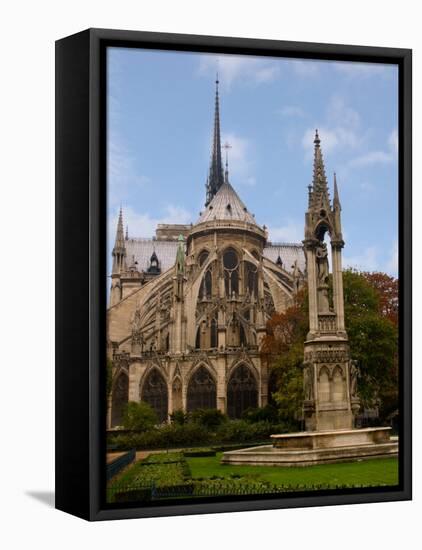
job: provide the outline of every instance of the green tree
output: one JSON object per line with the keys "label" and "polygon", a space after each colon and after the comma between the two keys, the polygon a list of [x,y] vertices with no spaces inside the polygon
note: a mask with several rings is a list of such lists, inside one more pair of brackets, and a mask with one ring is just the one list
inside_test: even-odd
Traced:
{"label": "green tree", "polygon": [[130,401],[125,408],[123,418],[123,425],[126,429],[138,431],[142,432],[147,431],[153,427],[158,423],[158,419],[156,413],[148,403],[144,402],[136,402]]}
{"label": "green tree", "polygon": [[278,406],[280,419],[295,424],[303,402],[303,375],[302,371],[303,355],[303,346],[308,328],[307,297],[307,290],[303,290],[295,297],[295,303],[283,313],[275,313],[267,324],[267,334],[264,339],[262,351],[269,358],[271,375],[275,379],[276,391],[270,396]]}
{"label": "green tree", "polygon": [[398,406],[398,371],[397,366],[398,330],[390,311],[384,304],[389,300],[379,284],[380,278],[367,273],[362,273],[352,270],[346,270],[343,274],[346,328],[349,336],[351,355],[353,359],[357,360],[361,375],[358,386],[359,393],[363,406],[371,406],[375,401],[380,400],[381,410],[381,416],[385,416]]}

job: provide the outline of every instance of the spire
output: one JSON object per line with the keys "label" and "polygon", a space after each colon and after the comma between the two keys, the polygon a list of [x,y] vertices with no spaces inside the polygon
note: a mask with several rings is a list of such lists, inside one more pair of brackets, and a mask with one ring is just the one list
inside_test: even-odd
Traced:
{"label": "spire", "polygon": [[321,142],[319,137],[318,130],[316,130],[314,141],[314,157],[313,174],[312,189],[309,189],[309,206],[315,208],[321,207],[323,202],[328,202],[328,208],[329,206],[329,197],[328,186],[322,153],[320,145]]}
{"label": "spire", "polygon": [[229,181],[228,173],[229,175],[228,166],[228,152],[229,150],[232,146],[227,142],[223,145],[223,149],[224,148],[226,153],[225,158],[225,165],[224,182],[226,183],[230,182]]}
{"label": "spire", "polygon": [[125,239],[126,241],[129,240],[128,225],[126,225],[126,230]]}
{"label": "spire", "polygon": [[219,82],[217,73],[216,84],[215,102],[214,125],[213,140],[209,175],[207,185],[207,194],[205,206],[209,206],[208,205],[218,190],[224,182],[221,148],[220,123],[218,86]]}
{"label": "spire", "polygon": [[116,234],[115,244],[115,248],[124,247],[125,246],[124,241],[123,219],[122,207],[120,207],[119,215]]}
{"label": "spire", "polygon": [[341,205],[340,203],[338,190],[337,183],[336,173],[334,171],[334,189],[333,208],[336,209],[337,209],[341,211]]}
{"label": "spire", "polygon": [[124,236],[122,207],[120,207],[116,233],[115,244],[112,252],[113,260],[113,274],[117,274],[122,272],[126,270],[126,252]]}

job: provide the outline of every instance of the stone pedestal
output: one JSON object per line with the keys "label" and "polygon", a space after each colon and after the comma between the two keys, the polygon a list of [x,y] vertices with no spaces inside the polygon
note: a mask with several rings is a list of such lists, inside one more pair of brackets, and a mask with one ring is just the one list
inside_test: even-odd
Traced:
{"label": "stone pedestal", "polygon": [[[324,334],[321,330],[320,334],[313,335],[305,342],[304,351],[304,383],[305,399],[303,409],[306,431],[337,430],[352,429],[354,425],[354,414],[359,408],[359,399],[354,396],[353,407],[350,392],[350,364],[349,345],[346,337],[342,335],[330,334]],[[325,329],[330,331],[330,324]]]}
{"label": "stone pedestal", "polygon": [[290,434],[272,435],[273,444],[233,451],[225,452],[222,459],[223,464],[245,465],[292,466],[308,466],[323,464],[396,456],[398,452],[398,441],[390,438],[391,427],[375,428],[310,432],[302,432]]}

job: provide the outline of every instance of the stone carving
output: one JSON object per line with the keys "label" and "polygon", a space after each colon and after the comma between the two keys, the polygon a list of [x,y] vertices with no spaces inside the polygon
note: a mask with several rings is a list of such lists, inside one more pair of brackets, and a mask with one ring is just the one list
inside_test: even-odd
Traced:
{"label": "stone carving", "polygon": [[328,279],[329,273],[328,252],[326,243],[321,243],[316,249],[317,274],[318,308],[319,312],[326,313],[330,311],[328,291]]}
{"label": "stone carving", "polygon": [[344,350],[317,350],[319,351],[309,352],[305,353],[305,361],[313,363],[339,363],[344,362],[348,360],[348,353]]}
{"label": "stone carving", "polygon": [[141,332],[141,313],[139,307],[137,307],[134,314],[132,321],[132,343],[131,341],[132,349],[132,354],[137,355],[141,354],[143,350],[143,343],[144,345],[143,338]]}
{"label": "stone carving", "polygon": [[294,292],[298,292],[299,291],[302,275],[302,273],[298,266],[298,264],[297,260],[295,260],[293,265],[292,266],[293,287]]}
{"label": "stone carving", "polygon": [[358,398],[357,385],[358,378],[360,373],[359,369],[357,366],[357,361],[355,360],[351,360],[350,363],[350,396],[353,400],[354,399]]}
{"label": "stone carving", "polygon": [[316,255],[318,271],[318,281],[319,285],[326,285],[329,273],[328,252],[326,243],[321,243],[316,249]]}
{"label": "stone carving", "polygon": [[304,397],[305,401],[312,401],[314,398],[314,383],[312,370],[311,366],[305,366],[303,373],[304,379]]}

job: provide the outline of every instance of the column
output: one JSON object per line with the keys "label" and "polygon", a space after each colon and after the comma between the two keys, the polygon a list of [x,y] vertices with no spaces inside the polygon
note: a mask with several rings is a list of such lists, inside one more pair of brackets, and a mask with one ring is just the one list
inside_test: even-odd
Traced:
{"label": "column", "polygon": [[317,332],[319,327],[318,326],[318,307],[317,298],[316,279],[316,275],[315,254],[313,248],[306,248],[308,278],[309,309],[310,332]]}
{"label": "column", "polygon": [[333,266],[332,270],[333,274],[333,290],[334,306],[337,318],[337,329],[340,331],[345,331],[344,312],[343,281],[342,275],[341,252],[341,247],[337,245],[332,245],[332,258]]}

